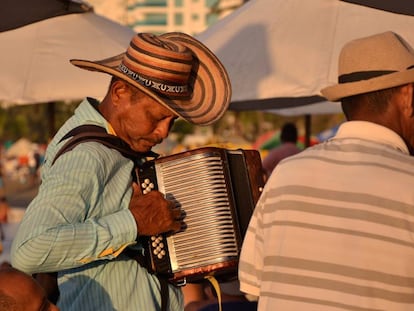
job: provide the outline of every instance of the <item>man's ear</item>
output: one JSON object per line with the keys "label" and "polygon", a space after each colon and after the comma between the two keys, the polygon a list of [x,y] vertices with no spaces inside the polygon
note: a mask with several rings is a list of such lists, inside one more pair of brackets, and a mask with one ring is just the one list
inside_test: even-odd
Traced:
{"label": "man's ear", "polygon": [[405,107],[407,115],[411,117],[412,119],[414,116],[414,83],[411,83],[404,86],[404,92],[403,90],[406,99],[406,103]]}
{"label": "man's ear", "polygon": [[401,113],[408,118],[410,118],[414,116],[413,99],[413,84],[407,84],[402,86],[401,87],[400,85],[398,94],[396,94],[396,98],[394,99],[395,107],[398,106],[398,108],[400,112]]}
{"label": "man's ear", "polygon": [[116,80],[111,86],[111,91],[110,89],[111,94],[112,102],[115,106],[124,101],[126,97],[130,95],[129,92],[129,88],[125,81],[120,80]]}
{"label": "man's ear", "polygon": [[408,105],[410,106],[409,115],[410,117],[414,117],[414,83],[408,84],[409,88],[408,92],[409,98],[408,100],[410,104]]}

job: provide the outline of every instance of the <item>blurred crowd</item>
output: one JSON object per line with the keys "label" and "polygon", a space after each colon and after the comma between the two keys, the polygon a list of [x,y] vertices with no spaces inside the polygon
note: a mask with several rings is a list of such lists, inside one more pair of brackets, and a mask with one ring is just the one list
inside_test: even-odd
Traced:
{"label": "blurred crowd", "polygon": [[33,143],[24,138],[22,138],[11,144],[6,144],[2,146],[1,153],[1,164],[2,176],[6,179],[20,182],[22,184],[28,184],[26,183],[35,184],[39,180],[39,169],[44,157],[46,146],[41,144]]}

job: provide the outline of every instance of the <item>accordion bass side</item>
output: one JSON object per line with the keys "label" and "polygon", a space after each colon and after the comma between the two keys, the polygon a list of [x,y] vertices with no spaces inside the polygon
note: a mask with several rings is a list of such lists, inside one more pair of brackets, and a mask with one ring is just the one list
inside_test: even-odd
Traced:
{"label": "accordion bass side", "polygon": [[204,147],[149,161],[135,171],[144,193],[152,189],[157,189],[164,194],[166,198],[173,201],[183,209],[185,228],[177,233],[149,237],[145,256],[150,270],[155,273],[166,275],[172,283],[179,285],[196,282],[207,276],[211,275],[224,278],[237,275],[238,260],[243,239],[256,203],[262,191],[264,184],[260,155],[257,150],[231,150],[214,147]]}

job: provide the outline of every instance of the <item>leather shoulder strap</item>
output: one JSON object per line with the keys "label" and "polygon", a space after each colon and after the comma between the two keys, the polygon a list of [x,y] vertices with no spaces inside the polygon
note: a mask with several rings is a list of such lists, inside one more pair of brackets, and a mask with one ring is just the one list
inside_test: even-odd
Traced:
{"label": "leather shoulder strap", "polygon": [[109,134],[105,131],[107,130],[101,126],[85,124],[77,127],[68,132],[60,141],[70,138],[62,147],[57,153],[53,160],[52,165],[54,164],[58,157],[67,152],[73,149],[74,147],[83,142],[92,141],[98,142],[108,147],[119,151],[123,156],[132,160],[136,163],[140,160],[146,157],[155,157],[159,156],[154,152],[140,153],[132,150],[128,144],[120,138],[114,135]]}

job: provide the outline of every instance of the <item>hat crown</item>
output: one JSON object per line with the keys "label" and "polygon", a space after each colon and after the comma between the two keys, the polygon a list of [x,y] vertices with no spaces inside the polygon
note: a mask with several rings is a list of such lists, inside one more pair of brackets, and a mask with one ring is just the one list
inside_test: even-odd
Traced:
{"label": "hat crown", "polygon": [[230,80],[227,72],[220,60],[201,42],[192,36],[177,31],[160,35],[145,33],[137,33],[131,40],[126,52],[104,59],[95,61],[76,59],[71,60],[72,64],[84,69],[106,73],[124,80],[137,88],[184,119],[194,124],[203,125],[211,124],[221,118],[227,109],[230,102],[232,92]]}
{"label": "hat crown", "polygon": [[390,31],[387,32],[352,41],[345,45],[340,53],[338,69],[339,76],[346,74],[356,73],[361,72],[390,71],[394,72],[399,71],[404,71],[414,65],[414,52],[407,42],[398,35]]}
{"label": "hat crown", "polygon": [[149,87],[161,94],[171,97],[187,97],[191,95],[190,76],[194,61],[191,51],[185,46],[179,43],[167,39],[161,40],[155,35],[148,33],[138,33],[133,37],[120,65],[120,70],[145,87]]}
{"label": "hat crown", "polygon": [[326,87],[321,90],[322,95],[330,101],[336,101],[346,97],[382,90],[403,85],[410,83],[414,83],[414,50],[401,36],[393,32],[389,31],[382,33],[373,35],[359,39],[354,40],[344,45],[339,56],[338,67],[338,84]]}

